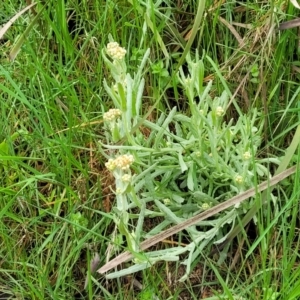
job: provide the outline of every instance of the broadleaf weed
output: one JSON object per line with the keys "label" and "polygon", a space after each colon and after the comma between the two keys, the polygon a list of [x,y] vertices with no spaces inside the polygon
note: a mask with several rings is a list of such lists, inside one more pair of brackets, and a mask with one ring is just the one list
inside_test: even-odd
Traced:
{"label": "broadleaf weed", "polygon": [[[106,56],[107,51],[103,51],[104,60],[115,81],[110,86],[105,79],[104,84],[105,88],[116,106],[104,114],[107,132],[107,143],[100,142],[102,152],[108,159],[107,167],[114,173],[116,189],[116,206],[113,210],[116,226],[120,234],[126,238],[128,248],[133,252],[138,252],[139,241],[144,234],[142,225],[145,218],[163,216],[164,221],[154,227],[146,236],[155,234],[172,224],[181,222],[206,209],[254,186],[257,177],[269,175],[261,160],[256,158],[258,148],[260,147],[263,125],[258,111],[254,109],[251,115],[239,114],[236,119],[227,119],[226,111],[229,103],[229,94],[225,91],[218,97],[211,97],[212,82],[203,83],[204,65],[197,52],[194,59],[187,55],[188,75],[181,67],[177,75],[179,88],[183,89],[189,102],[190,115],[181,114],[174,106],[167,115],[162,113],[156,122],[147,120],[142,125],[150,130],[150,134],[146,137],[140,129],[131,135],[131,130],[140,119],[144,80],[141,75],[149,56],[147,49],[138,72],[132,76],[126,72],[124,56],[115,58],[111,55],[112,62]],[[190,245],[174,247],[164,253],[160,250],[149,252],[142,259],[136,259],[135,264],[141,264],[139,268],[132,268],[110,274],[109,278],[119,277],[134,270],[140,270],[158,261],[179,260],[179,255],[188,251],[188,256],[183,263],[187,268],[182,280],[186,279],[191,269],[192,263],[204,248],[214,243],[221,243],[236,223],[236,219],[245,213],[254,202],[250,201],[216,216],[216,219],[202,222],[187,230],[191,241]],[[126,145],[114,145],[118,140],[127,137]],[[127,161],[126,167],[117,162],[123,160]],[[104,148],[110,149],[108,155]],[[115,114],[112,118],[106,117]]]}

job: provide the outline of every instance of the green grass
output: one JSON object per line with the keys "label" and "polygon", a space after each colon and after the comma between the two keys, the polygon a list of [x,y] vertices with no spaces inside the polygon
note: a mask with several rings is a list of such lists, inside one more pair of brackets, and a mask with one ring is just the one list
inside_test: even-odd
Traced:
{"label": "green grass", "polygon": [[[18,299],[185,299],[298,299],[300,294],[299,269],[299,172],[277,185],[272,191],[259,195],[242,206],[235,224],[240,232],[219,254],[211,255],[212,245],[205,247],[193,258],[190,275],[185,282],[178,282],[187,269],[179,264],[188,257],[181,253],[178,262],[159,261],[152,267],[127,276],[109,280],[92,269],[89,263],[97,252],[100,258],[99,267],[126,248],[135,247],[131,233],[139,233],[138,241],[143,241],[149,231],[158,233],[168,226],[189,217],[187,210],[199,210],[184,182],[186,172],[176,172],[178,157],[166,150],[175,132],[180,138],[177,145],[184,145],[183,159],[190,167],[194,160],[187,161],[184,154],[191,152],[190,133],[200,129],[195,125],[199,119],[193,100],[198,101],[212,79],[209,96],[213,99],[227,92],[229,104],[223,120],[236,122],[243,114],[253,120],[259,130],[247,141],[254,156],[253,174],[244,189],[257,185],[268,177],[266,173],[259,175],[258,162],[273,176],[280,162],[294,165],[300,162],[299,137],[295,132],[300,123],[298,29],[277,31],[278,23],[295,18],[299,11],[286,1],[206,1],[198,5],[193,1],[183,1],[180,7],[176,1],[157,2],[151,1],[101,1],[51,0],[44,6],[40,3],[20,17],[6,33],[1,43],[0,64],[0,219],[0,290]],[[125,60],[128,74],[146,79],[139,111],[123,108],[132,118],[125,119],[124,134],[113,140],[103,120],[103,114],[116,106],[104,86],[104,79],[111,85],[113,78],[102,54],[109,40],[109,35],[128,51]],[[141,185],[141,190],[127,190],[131,200],[146,199],[147,205],[130,209],[128,225],[125,214],[120,218],[113,191],[115,180],[105,166],[107,159],[115,156],[126,145],[137,160],[132,169],[138,176],[135,182]],[[188,76],[188,49],[192,60],[197,59],[196,48],[202,61],[199,73],[199,91],[191,98],[175,75],[183,65],[183,75]],[[181,244],[194,242],[191,229],[153,247],[151,251],[168,249],[170,258]],[[18,1],[3,1],[0,16],[0,24],[6,22],[23,8]],[[175,195],[186,201],[171,212],[152,200],[170,198]],[[255,204],[259,207],[261,199],[267,199],[267,204],[257,210],[254,221],[242,228],[243,217]],[[24,38],[20,51],[13,62],[9,60],[9,53],[30,24],[34,25]],[[221,184],[212,176],[206,174],[210,191],[221,197],[221,192],[214,192]],[[225,183],[222,192],[228,198],[235,195],[230,185]],[[227,224],[214,239],[219,239],[232,228]],[[148,48],[151,52],[143,68],[139,66]],[[201,230],[208,232],[212,225],[203,222]],[[102,145],[114,145],[121,138],[122,143],[109,150]],[[117,244],[121,232],[128,243]],[[243,48],[234,33],[245,39]],[[130,261],[117,270],[136,265]],[[228,183],[228,170],[220,169]],[[134,89],[132,103],[139,98]],[[146,208],[156,214],[148,218]],[[255,149],[256,137],[260,139],[259,148]],[[194,170],[190,176],[196,182]],[[180,213],[180,209],[186,209],[186,215]],[[291,143],[296,147],[287,151]],[[178,110],[172,115],[174,105]],[[84,287],[87,273],[88,285]],[[213,155],[219,155],[214,148]]]}

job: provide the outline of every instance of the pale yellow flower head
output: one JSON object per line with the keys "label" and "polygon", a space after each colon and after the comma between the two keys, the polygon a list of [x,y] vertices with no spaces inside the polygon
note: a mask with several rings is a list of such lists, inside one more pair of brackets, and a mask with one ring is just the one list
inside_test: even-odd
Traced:
{"label": "pale yellow flower head", "polygon": [[[133,156],[129,154],[125,154],[125,155],[118,156],[118,157],[114,159],[110,158],[106,164],[105,162],[105,166],[111,171],[112,171],[117,168],[122,169],[120,170],[125,170],[129,169],[134,160]],[[126,177],[124,181],[129,180],[128,176],[127,178]]]}
{"label": "pale yellow flower head", "polygon": [[166,205],[170,205],[171,204],[171,200],[168,198],[164,198],[166,199],[163,199],[164,204]]}
{"label": "pale yellow flower head", "polygon": [[243,177],[241,175],[237,175],[235,178],[235,182],[239,184],[242,184],[244,181]]}
{"label": "pale yellow flower head", "polygon": [[129,154],[125,154],[120,156],[115,159],[115,163],[116,167],[121,168],[119,169],[125,170],[129,169],[129,168],[134,161],[134,160],[133,156]]}
{"label": "pale yellow flower head", "polygon": [[113,121],[119,117],[122,113],[120,109],[110,109],[108,112],[104,113],[103,117],[104,121],[108,121],[109,122]]}
{"label": "pale yellow flower head", "polygon": [[224,114],[224,109],[220,106],[219,105],[216,109],[216,114],[219,118],[220,117]]}
{"label": "pale yellow flower head", "polygon": [[105,163],[106,168],[111,171],[113,171],[116,167],[114,159],[111,158],[108,160],[109,161]]}
{"label": "pale yellow flower head", "polygon": [[243,155],[243,159],[245,160],[249,160],[251,157],[251,153],[248,151],[246,151]]}
{"label": "pale yellow flower head", "polygon": [[118,46],[120,45],[116,42],[111,42],[107,44],[107,48],[106,49],[108,55],[114,60],[120,60],[124,58],[127,52],[125,48]]}
{"label": "pale yellow flower head", "polygon": [[203,203],[201,207],[202,207],[203,210],[206,210],[210,208],[210,205],[207,203]]}
{"label": "pale yellow flower head", "polygon": [[129,174],[124,174],[121,179],[122,179],[123,182],[128,183],[131,181],[131,175]]}

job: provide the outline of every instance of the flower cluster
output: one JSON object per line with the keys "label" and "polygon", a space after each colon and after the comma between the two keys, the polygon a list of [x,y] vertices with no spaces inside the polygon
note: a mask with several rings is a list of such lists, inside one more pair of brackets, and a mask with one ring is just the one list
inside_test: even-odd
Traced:
{"label": "flower cluster", "polygon": [[169,205],[171,204],[171,200],[168,198],[164,198],[166,199],[163,199],[164,204],[168,206]]}
{"label": "flower cluster", "polygon": [[125,57],[126,51],[126,49],[122,47],[121,48],[117,42],[111,42],[107,44],[107,48],[106,50],[108,55],[114,60],[121,60]]}
{"label": "flower cluster", "polygon": [[122,181],[126,183],[130,183],[131,179],[131,175],[129,174],[124,174],[121,179],[122,179]]}
{"label": "flower cluster", "polygon": [[109,122],[113,121],[119,117],[122,113],[120,109],[110,109],[108,112],[104,113],[103,117],[104,121],[108,121]]}
{"label": "flower cluster", "polygon": [[210,204],[206,203],[203,203],[201,207],[202,207],[203,210],[206,210],[210,208]]}
{"label": "flower cluster", "polygon": [[216,109],[216,114],[219,118],[220,117],[224,114],[224,109],[220,106],[219,105]]}
{"label": "flower cluster", "polygon": [[235,182],[239,184],[242,184],[244,181],[243,177],[241,175],[237,175],[235,178]]}
{"label": "flower cluster", "polygon": [[133,156],[129,154],[125,154],[125,155],[118,156],[117,158],[113,159],[110,158],[106,164],[104,165],[111,171],[117,168],[122,169],[120,170],[125,170],[129,169],[134,160]]}
{"label": "flower cluster", "polygon": [[251,153],[248,151],[246,151],[243,155],[244,160],[249,160],[251,157]]}

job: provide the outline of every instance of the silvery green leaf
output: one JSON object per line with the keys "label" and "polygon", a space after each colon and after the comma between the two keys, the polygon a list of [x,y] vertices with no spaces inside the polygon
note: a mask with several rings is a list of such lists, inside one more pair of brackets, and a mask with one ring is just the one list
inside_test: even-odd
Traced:
{"label": "silvery green leaf", "polygon": [[256,166],[256,170],[258,175],[261,176],[268,175],[269,173],[268,169],[264,166],[262,164],[258,164],[257,162]]}
{"label": "silvery green leaf", "polygon": [[194,242],[187,246],[189,253],[188,258],[181,264],[186,265],[186,270],[185,275],[180,278],[179,281],[182,282],[183,282],[188,279],[188,277],[190,273],[192,264],[199,255],[207,245],[209,242],[209,240],[203,240],[203,236],[200,236],[200,237],[194,240]]}
{"label": "silvery green leaf", "polygon": [[176,194],[174,194],[171,196],[174,201],[179,204],[183,203],[185,200],[184,198]]}
{"label": "silvery green leaf", "polygon": [[187,247],[177,246],[179,247],[174,247],[166,249],[159,250],[147,252],[146,254],[147,258],[152,259],[152,258],[161,257],[167,255],[171,255],[176,256],[181,254],[187,251]]}
{"label": "silvery green leaf", "polygon": [[170,112],[166,119],[164,121],[160,129],[157,134],[154,146],[155,149],[159,149],[159,145],[161,141],[163,138],[163,136],[166,132],[166,130],[170,122],[172,122],[173,119],[175,114],[176,114],[176,107],[174,107]]}
{"label": "silvery green leaf", "polygon": [[136,116],[139,116],[140,114],[140,110],[142,102],[143,95],[145,82],[144,78],[142,78],[139,84],[137,93],[136,98],[135,108],[136,112]]}
{"label": "silvery green leaf", "polygon": [[188,168],[185,162],[184,161],[181,151],[180,153],[179,151],[178,155],[178,159],[181,170],[182,173],[186,171]]}
{"label": "silvery green leaf", "polygon": [[[134,117],[134,111],[132,110],[136,108],[133,106],[133,102],[135,101],[133,93],[133,80],[130,75],[131,74],[127,74],[126,77],[126,104],[124,102],[124,105],[126,105],[126,121],[128,127],[130,128],[129,124],[131,124],[132,120],[133,115]],[[122,85],[121,84],[117,84],[121,86],[119,87],[122,88],[124,94],[124,89]]]}
{"label": "silvery green leaf", "polygon": [[137,75],[138,76],[140,77],[143,71],[144,71],[144,67],[147,61],[150,54],[150,48],[148,48],[145,53],[139,67]]}
{"label": "silvery green leaf", "polygon": [[197,201],[210,202],[214,201],[214,198],[203,192],[199,191],[195,191],[193,194],[193,195]]}
{"label": "silvery green leaf", "polygon": [[177,224],[183,221],[183,219],[178,217],[167,207],[164,204],[157,200],[154,200],[154,201],[156,205],[161,211],[165,213],[166,217],[172,221],[173,223]]}
{"label": "silvery green leaf", "polygon": [[114,106],[117,108],[121,109],[121,102],[118,96],[112,88],[108,86],[108,85],[105,79],[103,81],[103,85],[106,91],[113,101],[114,102]]}
{"label": "silvery green leaf", "polygon": [[108,279],[120,278],[121,277],[135,273],[139,271],[141,271],[148,268],[152,266],[152,264],[148,262],[144,263],[138,264],[136,264],[128,268],[115,272],[109,274],[105,276]]}
{"label": "silvery green leaf", "polygon": [[233,209],[228,212],[223,217],[218,219],[216,226],[221,227],[222,227],[226,224],[229,224],[233,222],[238,214],[236,210],[234,209]]}
{"label": "silvery green leaf", "polygon": [[273,163],[279,165],[281,161],[279,160],[281,159],[275,158],[269,157],[271,158],[260,159],[260,163],[265,163],[263,162],[269,163]]}
{"label": "silvery green leaf", "polygon": [[168,220],[164,220],[164,221],[160,223],[151,230],[146,234],[145,233],[145,238],[148,238],[155,235],[159,233],[168,226],[169,226],[171,222]]}
{"label": "silvery green leaf", "polygon": [[194,164],[190,164],[188,172],[187,185],[190,191],[193,191],[194,189]]}
{"label": "silvery green leaf", "polygon": [[181,137],[184,138],[184,133],[183,133],[181,125],[177,122],[175,124],[176,135],[177,137]]}
{"label": "silvery green leaf", "polygon": [[191,120],[190,118],[185,115],[180,114],[176,114],[174,117],[175,122],[176,121],[185,122],[189,124]]}

